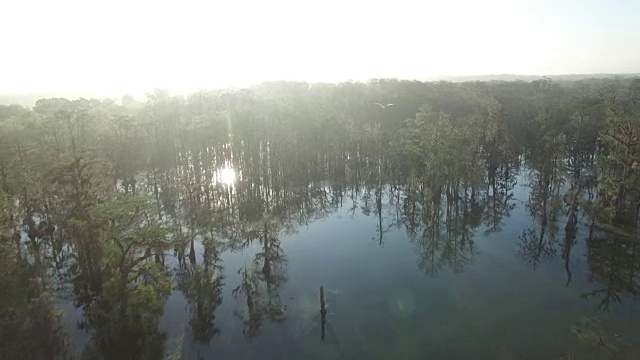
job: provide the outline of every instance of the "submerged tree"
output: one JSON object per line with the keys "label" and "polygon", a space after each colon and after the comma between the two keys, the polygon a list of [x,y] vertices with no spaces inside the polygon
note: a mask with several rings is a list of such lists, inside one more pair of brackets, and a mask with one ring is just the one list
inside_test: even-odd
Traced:
{"label": "submerged tree", "polygon": [[165,335],[158,331],[158,318],[163,313],[164,301],[171,288],[171,283],[164,268],[154,261],[155,254],[162,254],[174,245],[168,235],[168,229],[157,222],[152,214],[152,206],[146,198],[132,196],[120,196],[114,201],[97,207],[93,213],[93,225],[99,228],[97,241],[105,245],[105,255],[101,267],[106,280],[99,295],[92,299],[91,303],[85,305],[85,323],[93,329],[93,343],[85,351],[90,354],[93,347],[108,358],[152,359],[162,357]]}
{"label": "submerged tree", "polygon": [[46,274],[46,262],[33,262],[34,254],[25,250],[19,253],[14,240],[15,235],[11,230],[11,216],[12,208],[7,196],[0,189],[0,289],[0,352],[5,359],[62,359],[71,358],[68,336],[63,326],[62,319],[62,312],[56,308],[52,293],[52,281]]}
{"label": "submerged tree", "polygon": [[[535,266],[558,250],[554,230],[567,214],[562,252],[568,283],[571,279],[570,258],[581,214],[598,215],[594,222],[634,225],[638,218],[639,192],[638,97],[640,81],[524,82],[427,83],[392,79],[339,84],[267,83],[250,89],[201,92],[183,97],[156,90],[144,102],[85,99],[41,99],[32,110],[0,106],[0,192],[3,198],[1,279],[9,289],[1,301],[21,316],[47,292],[53,280],[72,280],[76,304],[84,310],[84,324],[94,337],[84,356],[160,358],[165,336],[156,327],[171,283],[164,267],[164,252],[173,247],[179,259],[178,283],[191,307],[190,327],[196,340],[208,344],[220,331],[214,315],[221,300],[222,283],[221,252],[254,246],[257,254],[239,271],[241,279],[233,294],[241,302],[239,312],[247,338],[256,336],[266,323],[283,321],[286,315],[279,291],[286,280],[286,261],[279,237],[345,206],[377,217],[378,243],[392,226],[404,227],[414,243],[420,268],[431,276],[446,268],[461,272],[475,256],[474,229],[484,222],[488,235],[499,230],[516,205],[516,182],[523,169],[528,171],[530,191],[526,209],[539,225],[521,233],[521,253]],[[595,295],[629,293],[612,271],[613,266],[590,260],[593,281],[608,289]],[[594,260],[619,244],[609,239],[591,249]],[[49,320],[50,300],[33,313]],[[205,249],[201,260],[197,251],[199,240]],[[381,110],[374,102],[395,104]],[[7,317],[11,330],[16,318]],[[619,257],[628,259],[620,245]],[[1,334],[12,339],[9,329]]]}
{"label": "submerged tree", "polygon": [[607,144],[608,154],[600,158],[603,180],[599,200],[613,222],[622,225],[631,225],[636,226],[640,212],[640,101],[640,79],[636,79],[625,88],[621,89],[615,86],[609,88],[605,94],[608,107],[607,114],[607,124],[603,134]]}

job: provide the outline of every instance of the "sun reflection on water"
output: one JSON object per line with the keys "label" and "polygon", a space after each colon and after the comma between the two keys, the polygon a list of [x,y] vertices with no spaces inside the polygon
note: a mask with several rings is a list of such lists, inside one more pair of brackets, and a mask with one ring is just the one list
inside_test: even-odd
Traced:
{"label": "sun reflection on water", "polygon": [[227,167],[220,169],[217,171],[216,178],[216,182],[230,186],[234,184],[236,179],[236,172],[233,168]]}

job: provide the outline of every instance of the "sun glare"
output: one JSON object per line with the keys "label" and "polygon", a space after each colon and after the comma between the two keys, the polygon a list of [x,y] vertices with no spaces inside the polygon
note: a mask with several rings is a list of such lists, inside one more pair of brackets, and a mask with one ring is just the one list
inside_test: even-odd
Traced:
{"label": "sun glare", "polygon": [[236,173],[234,169],[232,168],[224,167],[226,168],[219,169],[217,173],[216,180],[219,184],[220,183],[227,185],[233,185],[236,179]]}

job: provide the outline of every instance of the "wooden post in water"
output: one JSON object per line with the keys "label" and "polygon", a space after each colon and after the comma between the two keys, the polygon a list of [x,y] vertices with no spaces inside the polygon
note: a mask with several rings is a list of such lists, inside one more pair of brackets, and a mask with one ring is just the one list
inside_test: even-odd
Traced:
{"label": "wooden post in water", "polygon": [[320,286],[320,303],[321,323],[321,340],[324,341],[325,335],[326,312],[326,305],[324,297],[324,293],[323,286]]}

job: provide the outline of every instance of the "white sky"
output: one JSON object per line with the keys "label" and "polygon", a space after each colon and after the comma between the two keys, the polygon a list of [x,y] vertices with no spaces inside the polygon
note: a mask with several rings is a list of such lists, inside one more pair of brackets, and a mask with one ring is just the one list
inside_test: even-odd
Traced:
{"label": "white sky", "polygon": [[177,92],[226,86],[242,86],[269,80],[339,81],[348,79],[361,80],[377,77],[391,77],[420,79],[443,75],[598,73],[640,72],[640,0],[591,1],[587,0],[538,0],[522,1],[488,0],[393,1],[305,0],[146,1],[128,0],[97,1],[91,0],[4,0],[0,5],[0,38],[3,50],[0,54],[0,92],[87,91],[106,93],[143,93],[161,86]]}

